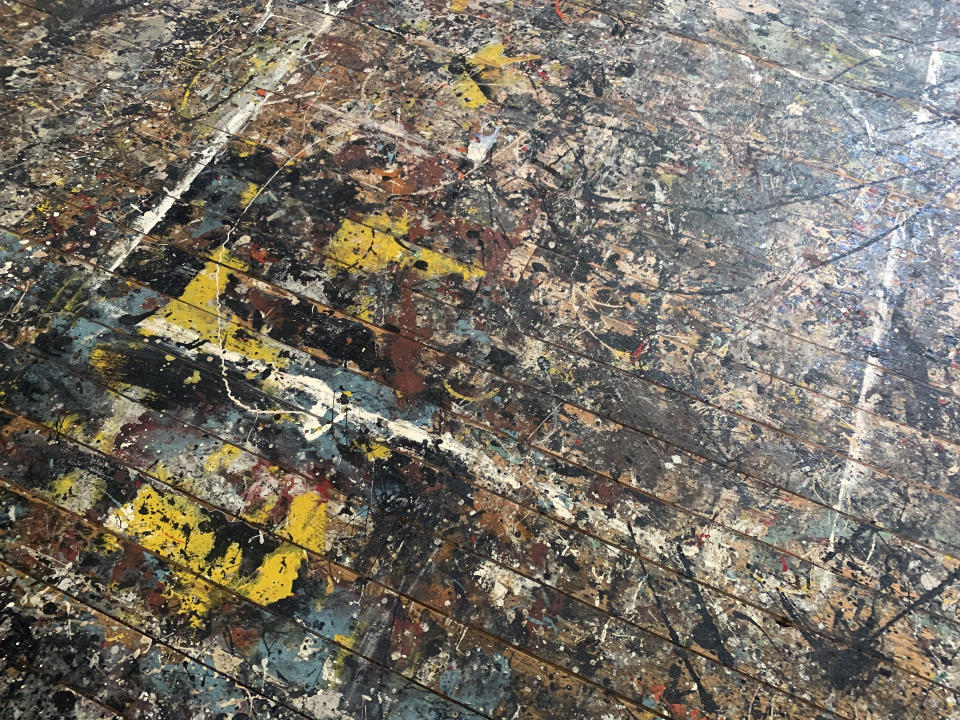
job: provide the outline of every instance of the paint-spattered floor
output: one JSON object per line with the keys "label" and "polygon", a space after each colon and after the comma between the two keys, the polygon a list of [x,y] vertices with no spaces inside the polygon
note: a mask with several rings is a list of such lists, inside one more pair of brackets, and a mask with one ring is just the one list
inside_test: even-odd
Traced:
{"label": "paint-spattered floor", "polygon": [[958,717],[960,629],[960,170],[960,5],[942,0],[339,0],[177,0],[111,4],[102,0],[4,0],[0,6],[0,341],[0,714],[3,718],[669,720],[936,720]]}

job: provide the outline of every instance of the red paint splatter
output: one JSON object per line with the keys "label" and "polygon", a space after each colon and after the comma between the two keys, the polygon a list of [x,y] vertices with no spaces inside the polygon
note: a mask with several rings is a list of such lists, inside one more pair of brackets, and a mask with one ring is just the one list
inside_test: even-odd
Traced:
{"label": "red paint splatter", "polygon": [[787,561],[784,555],[781,555],[780,558],[781,564],[781,568],[783,572],[788,572],[789,568]]}
{"label": "red paint splatter", "polygon": [[554,0],[555,10],[556,13],[562,22],[566,22],[565,18],[560,9],[559,0]]}
{"label": "red paint splatter", "polygon": [[333,488],[328,479],[325,478],[314,485],[314,490],[323,498],[323,502],[329,501],[330,496],[330,492]]}
{"label": "red paint splatter", "polygon": [[257,261],[262,264],[266,262],[268,258],[268,253],[262,248],[258,244],[254,243],[253,247],[250,251],[250,256]]}

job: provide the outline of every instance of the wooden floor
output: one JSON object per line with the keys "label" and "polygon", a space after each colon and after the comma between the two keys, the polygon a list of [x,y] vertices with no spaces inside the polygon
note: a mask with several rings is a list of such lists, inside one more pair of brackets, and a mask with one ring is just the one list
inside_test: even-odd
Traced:
{"label": "wooden floor", "polygon": [[154,0],[0,0],[0,718],[671,720],[935,720],[960,717],[960,5],[952,0]]}

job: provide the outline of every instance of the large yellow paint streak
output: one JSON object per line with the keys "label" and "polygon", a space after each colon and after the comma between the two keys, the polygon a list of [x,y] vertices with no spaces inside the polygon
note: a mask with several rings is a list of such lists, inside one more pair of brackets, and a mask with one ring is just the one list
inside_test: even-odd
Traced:
{"label": "large yellow paint streak", "polygon": [[[255,572],[243,577],[239,573],[243,554],[237,543],[230,543],[225,552],[214,555],[216,541],[208,511],[185,498],[173,493],[162,493],[147,485],[129,502],[116,510],[107,525],[132,536],[146,549],[187,567],[190,571],[232,590],[259,604],[268,605],[293,594],[293,586],[308,555],[303,548],[284,543],[267,555]],[[295,544],[320,552],[324,550],[327,524],[326,503],[319,493],[309,491],[293,497],[283,530]],[[176,582],[167,585],[168,596],[176,599],[179,613],[189,615],[191,624],[198,628],[214,603],[208,584],[187,573],[176,573]]]}
{"label": "large yellow paint streak", "polygon": [[[206,511],[182,497],[171,493],[162,494],[147,485],[129,502],[116,510],[110,525],[134,537],[146,549],[186,566],[195,573],[206,576],[220,584],[231,585],[242,561],[242,552],[235,542],[219,557],[210,557],[215,543],[215,533],[202,529],[209,524]],[[187,573],[175,573],[176,582],[167,584],[166,595],[177,602],[177,612],[189,616],[191,625],[199,628],[213,604],[208,584]]]}
{"label": "large yellow paint streak", "polygon": [[210,557],[216,541],[214,532],[203,529],[210,525],[207,511],[183,497],[172,493],[161,494],[150,486],[144,486],[132,500],[115,511],[115,517],[124,531],[136,537],[139,543],[149,550],[187,566],[195,572],[208,574],[215,582],[229,582],[240,567],[242,553],[237,543],[231,543],[227,551],[218,557]]}
{"label": "large yellow paint streak", "polygon": [[[219,248],[200,272],[190,281],[177,301],[171,301],[158,315],[159,319],[195,334],[198,338],[250,359],[260,360],[284,368],[287,363],[280,355],[280,346],[246,333],[238,324],[236,318],[230,315],[224,316],[218,302],[218,295],[227,287],[230,271],[225,265],[229,265],[245,270],[247,266],[230,256],[225,248]],[[147,335],[155,334],[155,330],[148,326],[140,331]]]}
{"label": "large yellow paint streak", "polygon": [[235,589],[252,601],[265,605],[272,603],[292,595],[292,586],[298,575],[301,564],[306,558],[306,552],[302,549],[289,546],[283,546],[266,555],[263,562],[254,575],[235,584]]}
{"label": "large yellow paint streak", "polygon": [[362,223],[344,220],[328,246],[327,250],[333,260],[350,268],[371,272],[381,270],[394,263],[427,277],[438,277],[455,274],[466,280],[482,277],[484,273],[482,268],[458,261],[431,250],[407,245],[398,240],[409,232],[409,224],[407,218],[394,219],[383,213],[378,213],[366,217]]}
{"label": "large yellow paint streak", "polygon": [[288,536],[294,543],[319,552],[323,552],[325,548],[325,540],[327,524],[326,504],[323,498],[318,492],[309,491],[294,497],[291,501],[286,520],[285,529]]}
{"label": "large yellow paint streak", "polygon": [[541,56],[532,54],[519,56],[509,57],[504,55],[504,45],[500,43],[492,43],[485,46],[479,51],[467,59],[468,63],[478,66],[482,66],[490,68],[499,69],[509,65],[539,59]]}

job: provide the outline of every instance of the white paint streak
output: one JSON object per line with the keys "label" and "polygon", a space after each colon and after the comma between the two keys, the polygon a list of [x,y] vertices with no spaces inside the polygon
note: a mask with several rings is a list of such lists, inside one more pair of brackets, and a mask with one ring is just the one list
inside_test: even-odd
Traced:
{"label": "white paint streak", "polygon": [[[869,476],[869,470],[860,462],[864,456],[872,425],[869,415],[879,398],[872,396],[883,373],[877,354],[886,344],[893,315],[891,300],[896,280],[900,251],[904,245],[904,232],[901,226],[893,235],[880,284],[875,291],[878,301],[878,313],[871,336],[873,350],[864,371],[854,419],[854,431],[849,442],[846,462],[840,475],[836,508],[839,512],[834,514],[828,546],[830,551],[834,551],[839,513],[845,511],[850,491]],[[934,50],[929,57],[926,76],[926,84],[928,88],[938,84],[943,70],[943,61],[939,51]],[[921,107],[915,114],[916,123],[921,124],[929,120],[929,112]],[[873,137],[872,129],[867,125],[869,137]]]}
{"label": "white paint streak", "polygon": [[[879,398],[872,395],[883,373],[877,354],[886,344],[893,315],[893,306],[890,301],[896,279],[900,250],[903,246],[904,233],[901,227],[892,236],[892,240],[887,256],[881,281],[875,292],[878,300],[878,312],[871,337],[873,351],[865,368],[861,384],[854,421],[854,432],[849,442],[847,454],[849,458],[845,463],[840,478],[836,509],[843,512],[851,488],[868,477],[870,470],[860,462],[865,455],[864,450],[868,443],[871,427],[870,415]],[[833,552],[838,515],[834,514],[829,541],[829,550]]]}
{"label": "white paint streak", "polygon": [[[331,9],[328,3],[325,9],[327,14],[311,34],[306,35],[292,45],[276,59],[266,65],[264,73],[250,87],[235,98],[231,111],[216,123],[212,140],[199,154],[196,160],[186,171],[178,182],[155,207],[141,215],[131,224],[132,236],[109,252],[105,264],[110,271],[116,270],[165,216],[227,143],[254,118],[273,93],[280,89],[286,79],[298,68],[306,46],[315,38],[328,32],[337,16],[349,6],[352,0],[341,0]],[[254,31],[259,32],[272,14],[272,0],[268,0],[264,13]]]}
{"label": "white paint streak", "polygon": [[527,597],[537,590],[540,586],[537,582],[507,570],[490,562],[483,562],[473,573],[480,583],[488,589],[489,594],[488,598],[495,605],[502,606],[508,595],[514,597]]}
{"label": "white paint streak", "polygon": [[[934,50],[929,57],[925,79],[926,87],[928,89],[932,88],[939,84],[944,68],[942,53],[938,50]],[[925,108],[920,108],[916,114],[916,120],[920,124],[929,122],[932,118],[930,111]],[[922,131],[919,127],[917,131]]]}
{"label": "white paint streak", "polygon": [[[406,420],[392,419],[353,404],[345,411],[338,401],[341,393],[333,389],[322,379],[301,374],[290,373],[271,367],[272,373],[267,381],[279,397],[306,398],[299,403],[307,410],[293,411],[283,408],[258,409],[237,403],[240,408],[256,414],[273,414],[280,413],[300,417],[300,427],[307,441],[314,440],[331,430],[335,423],[361,430],[386,443],[396,439],[414,445],[434,444],[439,438],[441,449],[455,457],[485,482],[506,482],[516,489],[520,482],[500,468],[485,454],[456,440],[450,433],[439,434]],[[192,346],[201,337],[198,333],[169,322],[161,316],[155,315],[142,322],[143,330]],[[259,360],[253,361],[238,352],[226,349],[222,344],[208,341],[192,351],[200,355],[217,355],[223,363],[246,363],[249,370],[260,371],[267,369],[267,364]],[[306,364],[312,359],[304,354],[303,360]]]}

